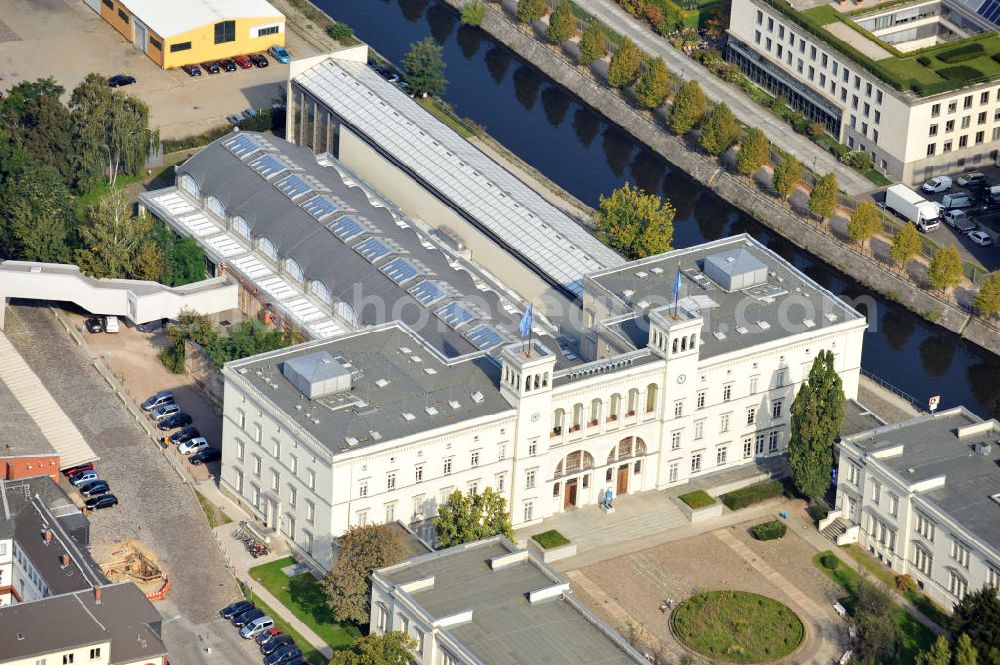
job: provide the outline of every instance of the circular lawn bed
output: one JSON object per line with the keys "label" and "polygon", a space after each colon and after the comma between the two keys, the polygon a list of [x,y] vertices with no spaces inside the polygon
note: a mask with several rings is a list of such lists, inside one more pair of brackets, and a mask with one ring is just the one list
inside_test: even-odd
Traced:
{"label": "circular lawn bed", "polygon": [[804,639],[804,626],[796,614],[782,603],[761,595],[740,591],[712,591],[699,594],[681,603],[672,614],[672,625],[674,633],[685,646],[710,658],[738,662],[763,662],[777,660],[794,651]]}

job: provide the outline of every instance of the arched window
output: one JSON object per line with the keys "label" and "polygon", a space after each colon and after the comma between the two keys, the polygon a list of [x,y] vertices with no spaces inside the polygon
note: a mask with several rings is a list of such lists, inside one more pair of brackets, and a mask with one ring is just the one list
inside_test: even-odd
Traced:
{"label": "arched window", "polygon": [[565,418],[565,411],[561,408],[554,411],[552,418],[552,436],[557,436],[563,433],[562,432]]}
{"label": "arched window", "polygon": [[258,240],[258,247],[260,252],[274,261],[278,261],[278,254],[275,245],[267,238],[263,237]]}
{"label": "arched window", "polygon": [[638,389],[633,388],[629,391],[628,396],[628,411],[627,415],[633,415],[637,412],[638,404],[639,393]]}
{"label": "arched window", "polygon": [[180,188],[194,198],[200,198],[200,187],[194,177],[189,174],[182,174],[179,181]]}
{"label": "arched window", "polygon": [[358,327],[359,323],[358,317],[355,311],[351,305],[342,301],[338,301],[335,306],[335,311],[336,315],[354,327]]}
{"label": "arched window", "polygon": [[285,259],[285,271],[295,280],[300,283],[304,281],[304,272],[300,265],[293,259]]}
{"label": "arched window", "polygon": [[606,463],[610,464],[633,457],[639,457],[647,454],[647,450],[646,445],[642,439],[637,437],[626,437],[610,450]]}
{"label": "arched window", "polygon": [[579,430],[582,425],[583,417],[583,405],[578,403],[573,408],[573,418],[572,427],[571,431],[575,431]]}
{"label": "arched window", "polygon": [[646,413],[653,413],[656,409],[658,386],[652,383],[647,386],[646,401],[645,409]]}
{"label": "arched window", "polygon": [[233,230],[241,236],[249,240],[251,237],[251,228],[246,219],[241,216],[236,216],[233,220]]}
{"label": "arched window", "polygon": [[597,426],[602,416],[602,399],[596,398],[591,401],[589,426]]}
{"label": "arched window", "polygon": [[594,461],[592,456],[587,452],[578,450],[569,454],[559,462],[556,468],[555,477],[559,477],[563,475],[572,474],[591,469],[594,467]]}
{"label": "arched window", "polygon": [[225,219],[226,215],[225,208],[219,199],[214,196],[208,196],[206,200],[206,206],[210,212],[211,212],[221,219]]}
{"label": "arched window", "polygon": [[610,407],[608,419],[612,421],[616,420],[620,417],[621,401],[621,395],[616,393],[611,396],[610,403]]}
{"label": "arched window", "polygon": [[381,602],[377,602],[377,622],[376,624],[380,632],[384,632],[388,630],[388,619],[389,615],[387,606]]}
{"label": "arched window", "polygon": [[323,282],[313,280],[315,281],[310,282],[309,289],[310,292],[328,305],[331,305],[333,301],[332,295],[328,287]]}

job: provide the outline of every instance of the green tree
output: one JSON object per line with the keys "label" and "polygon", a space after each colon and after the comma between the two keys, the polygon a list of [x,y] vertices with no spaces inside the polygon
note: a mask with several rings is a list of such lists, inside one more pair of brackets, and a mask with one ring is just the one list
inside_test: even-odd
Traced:
{"label": "green tree", "polygon": [[747,131],[745,136],[741,143],[736,158],[736,168],[741,174],[750,176],[757,172],[767,164],[770,154],[771,145],[763,131],[756,127],[751,127]]}
{"label": "green tree", "polygon": [[132,213],[132,206],[121,188],[113,188],[89,213],[88,218],[80,228],[80,232],[83,248],[76,252],[77,263],[86,274],[101,278],[145,279],[160,277],[147,272],[149,265],[150,245],[155,245],[152,221],[149,217],[135,217]]}
{"label": "green tree", "polygon": [[973,646],[972,641],[968,634],[961,634],[956,642],[955,653],[955,665],[977,665],[978,661],[978,652],[977,647]]}
{"label": "green tree", "polygon": [[529,24],[542,18],[548,13],[549,9],[545,0],[518,0],[517,7],[517,15],[519,20],[523,23]]}
{"label": "green tree", "polygon": [[169,254],[169,278],[166,283],[171,286],[180,286],[203,280],[206,276],[206,258],[203,250],[196,240],[192,238],[183,238],[172,245]]}
{"label": "green tree", "polygon": [[719,155],[727,151],[740,136],[740,126],[728,105],[723,102],[718,104],[710,111],[703,124],[699,143],[708,154]]}
{"label": "green tree", "polygon": [[640,104],[646,108],[653,109],[661,107],[665,102],[670,90],[670,76],[665,62],[662,57],[647,59],[644,64],[635,89]]}
{"label": "green tree", "polygon": [[107,176],[110,156],[108,148],[108,127],[107,118],[111,115],[112,98],[113,92],[102,75],[91,73],[74,89],[69,102],[74,150],[72,156],[75,174],[75,185],[79,191],[85,192],[94,190]]}
{"label": "green tree", "polygon": [[802,385],[791,406],[791,430],[788,448],[788,459],[792,472],[792,479],[798,492],[810,498],[822,497],[830,485],[833,466],[833,446],[835,439],[839,436],[844,413],[844,396],[841,379],[835,368],[833,352],[820,350],[815,359],[807,379]]}
{"label": "green tree", "polygon": [[330,37],[343,45],[351,45],[354,41],[354,31],[348,24],[340,22],[332,22],[327,28],[327,32]]}
{"label": "green tree", "polygon": [[608,84],[616,88],[630,85],[635,80],[642,62],[642,53],[627,35],[621,45],[612,56],[609,64],[608,75]]}
{"label": "green tree", "polygon": [[774,170],[772,181],[772,186],[782,199],[785,200],[792,194],[800,183],[803,171],[800,163],[794,155],[786,154],[778,165]]}
{"label": "green tree", "polygon": [[921,251],[922,244],[919,232],[911,222],[909,222],[895,234],[890,251],[890,256],[896,263],[902,267],[911,259]]}
{"label": "green tree", "polygon": [[460,17],[462,24],[476,27],[480,26],[485,18],[485,13],[486,9],[481,0],[472,0],[462,6]]}
{"label": "green tree", "polygon": [[68,188],[57,171],[52,166],[41,166],[19,148],[8,146],[9,150],[0,153],[0,178],[0,244],[10,257],[21,260],[60,263],[69,262],[71,257],[69,242],[75,230],[75,220]]}
{"label": "green tree", "polygon": [[579,42],[578,64],[586,66],[604,57],[607,53],[607,39],[604,31],[600,23],[593,19],[587,26],[583,33]]}
{"label": "green tree", "polygon": [[821,219],[825,219],[830,216],[837,204],[838,200],[839,185],[837,177],[835,173],[829,173],[819,178],[814,186],[810,195],[808,203],[809,211]]}
{"label": "green tree", "polygon": [[169,326],[167,330],[168,336],[175,342],[189,339],[202,347],[209,346],[218,336],[208,316],[197,312],[191,309],[183,309],[178,316],[177,322]]}
{"label": "green tree", "polygon": [[385,633],[377,633],[373,632],[356,640],[349,648],[335,651],[329,665],[409,665],[413,658],[413,651],[417,646],[414,640],[407,633],[396,631]]}
{"label": "green tree", "polygon": [[690,79],[682,84],[675,96],[669,120],[670,129],[677,135],[683,135],[690,131],[700,123],[708,111],[708,100],[698,82]]}
{"label": "green tree", "polygon": [[249,319],[243,321],[229,332],[227,336],[214,338],[205,348],[205,353],[216,367],[221,369],[227,362],[260,354],[289,346],[295,341],[292,334],[281,329],[270,329],[257,319]]}
{"label": "green tree", "polygon": [[123,172],[138,176],[145,167],[148,154],[159,145],[159,132],[149,127],[149,108],[141,99],[117,93],[112,96],[111,115],[109,119],[108,146],[110,154],[109,171],[111,175],[110,179],[113,184],[118,174]]}
{"label": "green tree", "polygon": [[874,202],[866,200],[861,202],[851,215],[847,229],[849,236],[864,247],[867,241],[882,230],[881,214]]}
{"label": "green tree", "polygon": [[638,258],[671,250],[675,210],[669,201],[663,202],[659,196],[647,193],[638,188],[632,188],[628,182],[621,187],[613,191],[609,197],[601,196],[595,218],[597,232],[604,242],[631,259]]}
{"label": "green tree", "polygon": [[951,650],[947,638],[943,636],[939,636],[928,650],[920,652],[915,659],[915,665],[951,665]]}
{"label": "green tree", "polygon": [[70,113],[58,98],[50,95],[43,95],[27,101],[21,120],[23,131],[21,145],[40,165],[53,167],[67,183],[73,183],[73,167],[69,157],[73,152]]}
{"label": "green tree", "polygon": [[350,621],[364,625],[369,620],[368,601],[370,590],[370,575],[372,570],[394,564],[403,559],[404,550],[400,534],[385,524],[350,527],[340,538],[338,555],[333,561],[329,572],[323,582],[328,604],[338,621]]}
{"label": "green tree", "polygon": [[437,535],[444,548],[501,534],[510,539],[514,538],[505,498],[491,488],[486,488],[483,492],[475,495],[463,495],[461,491],[456,490],[438,510],[438,514],[434,519]]}
{"label": "green tree", "polygon": [[555,44],[560,44],[572,38],[576,33],[576,20],[569,0],[561,0],[552,13],[549,18],[549,26],[547,32],[548,39]]}
{"label": "green tree", "polygon": [[1000,600],[994,588],[984,585],[981,589],[967,593],[963,599],[955,605],[947,626],[950,636],[957,641],[962,634],[967,635],[978,650],[980,660],[985,663],[993,661],[992,651],[996,650],[1000,651]]}
{"label": "green tree", "polygon": [[948,245],[937,250],[934,254],[930,263],[928,273],[929,282],[933,288],[942,290],[959,285],[963,276],[963,264],[957,249],[954,245]]}
{"label": "green tree", "polygon": [[892,615],[899,610],[888,591],[864,577],[860,577],[853,599],[853,612],[856,631],[855,648],[855,655],[861,663],[895,662],[900,642],[900,631]]}
{"label": "green tree", "polygon": [[443,48],[435,42],[433,38],[428,37],[411,45],[409,50],[404,57],[404,70],[407,81],[414,95],[421,96],[428,95],[439,96],[445,91],[447,84],[444,74],[446,65],[442,56]]}
{"label": "green tree", "polygon": [[979,313],[988,317],[1000,313],[1000,271],[993,271],[986,279],[980,288],[975,300],[974,304]]}

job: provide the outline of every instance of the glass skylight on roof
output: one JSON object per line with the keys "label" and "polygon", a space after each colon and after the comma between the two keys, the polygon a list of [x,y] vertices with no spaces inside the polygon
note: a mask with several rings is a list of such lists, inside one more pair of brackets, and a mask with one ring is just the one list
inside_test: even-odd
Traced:
{"label": "glass skylight on roof", "polygon": [[391,247],[378,237],[371,237],[354,246],[354,249],[366,259],[373,263],[382,258],[388,255],[393,251]]}
{"label": "glass skylight on roof", "polygon": [[477,317],[468,306],[460,302],[455,302],[447,305],[436,312],[437,316],[451,327],[456,329],[461,326],[475,319]]}
{"label": "glass skylight on roof", "polygon": [[279,159],[273,155],[266,154],[249,161],[251,167],[266,179],[268,179],[288,169],[287,165]]}
{"label": "glass skylight on roof", "polygon": [[397,257],[384,265],[380,270],[396,283],[402,285],[421,274],[419,269],[409,260],[401,257]]}
{"label": "glass skylight on roof", "polygon": [[293,200],[302,195],[313,190],[313,186],[303,178],[297,175],[291,174],[275,184],[277,189]]}
{"label": "glass skylight on roof", "polygon": [[341,209],[333,200],[326,196],[319,195],[312,198],[302,203],[300,206],[315,218],[321,221]]}
{"label": "glass skylight on roof", "polygon": [[466,338],[478,348],[482,350],[489,350],[503,343],[505,339],[494,326],[486,324],[481,324],[463,333]]}
{"label": "glass skylight on roof", "polygon": [[231,152],[238,157],[242,159],[256,152],[263,150],[263,145],[252,136],[244,133],[239,133],[223,142],[223,145]]}
{"label": "glass skylight on roof", "polygon": [[368,231],[367,227],[352,217],[343,217],[327,225],[328,227],[342,242],[346,242]]}
{"label": "glass skylight on roof", "polygon": [[422,280],[409,289],[409,293],[415,297],[423,306],[428,307],[449,295],[443,284],[429,280]]}

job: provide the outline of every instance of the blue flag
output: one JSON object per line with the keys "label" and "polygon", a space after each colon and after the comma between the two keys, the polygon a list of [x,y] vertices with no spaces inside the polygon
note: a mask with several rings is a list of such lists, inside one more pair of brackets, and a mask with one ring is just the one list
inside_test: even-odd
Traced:
{"label": "blue flag", "polygon": [[529,306],[525,311],[521,319],[519,330],[521,337],[525,338],[529,336],[531,330],[533,315],[533,305],[529,304]]}
{"label": "blue flag", "polygon": [[676,304],[678,297],[681,286],[681,273],[678,267],[675,278],[673,286],[673,297]]}

